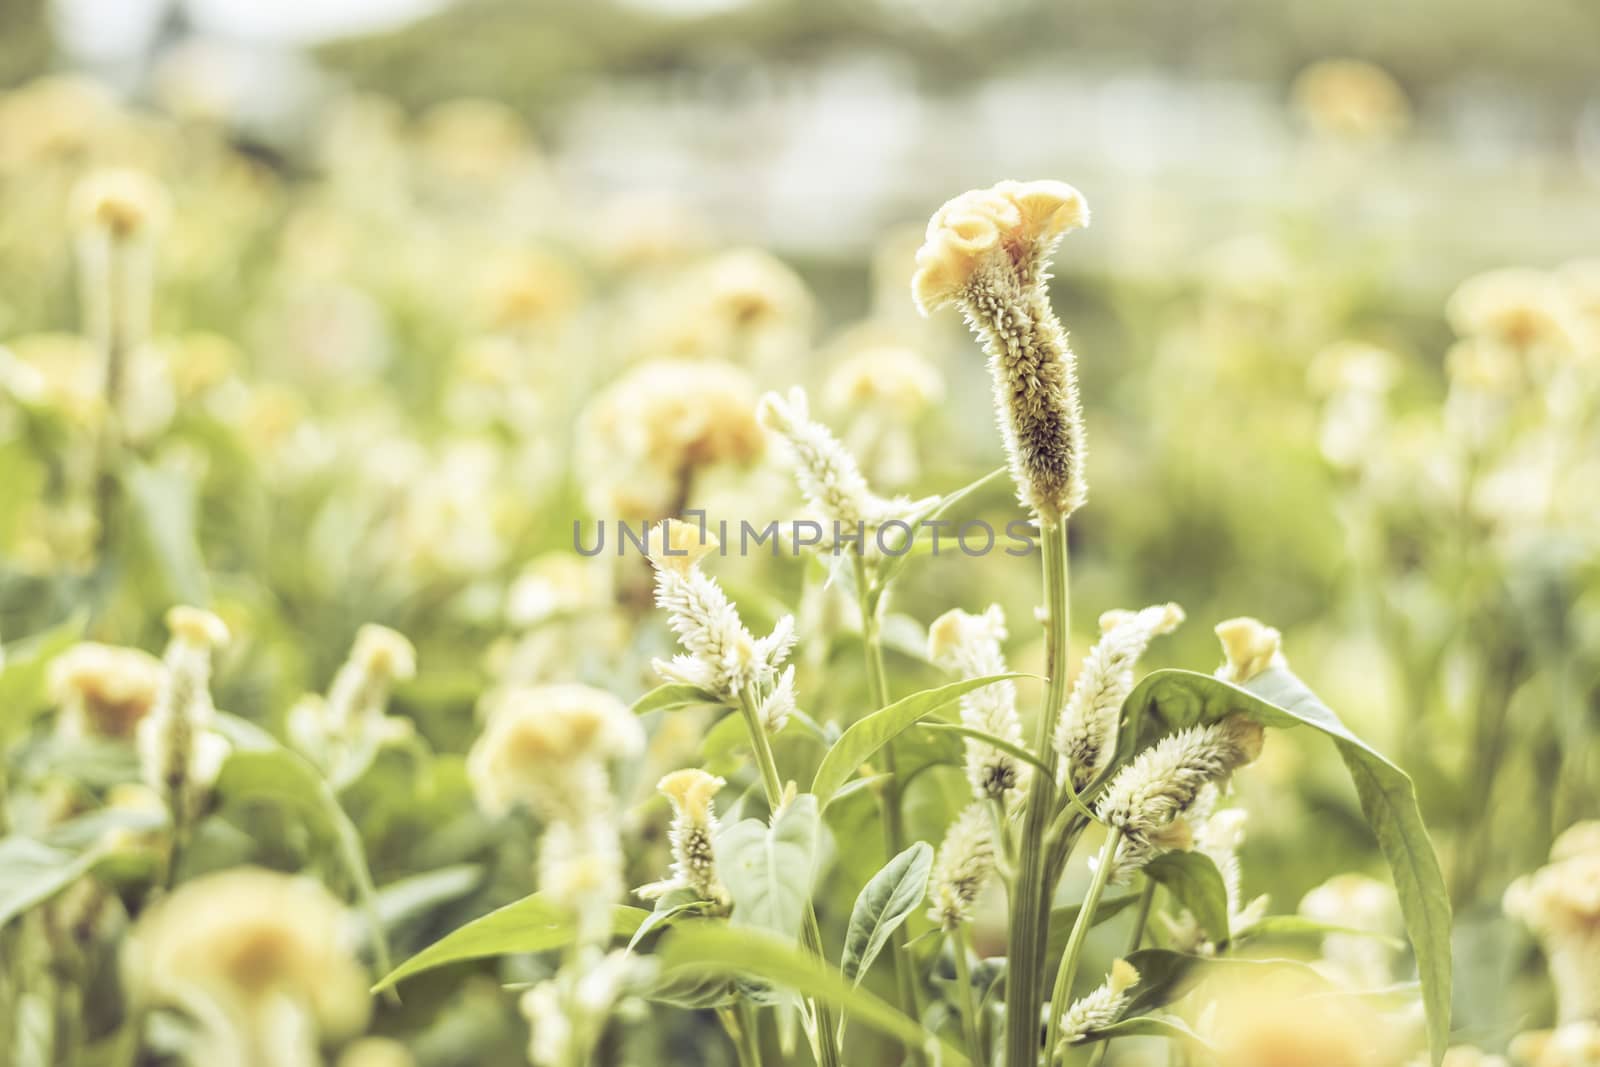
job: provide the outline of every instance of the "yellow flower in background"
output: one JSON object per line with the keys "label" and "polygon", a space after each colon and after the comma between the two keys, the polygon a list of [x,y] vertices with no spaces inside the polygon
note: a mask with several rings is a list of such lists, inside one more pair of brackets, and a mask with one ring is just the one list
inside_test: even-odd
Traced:
{"label": "yellow flower in background", "polygon": [[140,650],[86,642],[75,646],[52,661],[50,669],[51,696],[61,708],[60,730],[66,735],[76,737],[92,736],[132,739],[138,724],[152,709],[165,681],[165,669],[159,659]]}
{"label": "yellow flower in background", "polygon": [[1317,133],[1358,140],[1386,140],[1404,130],[1410,119],[1410,104],[1404,91],[1390,73],[1375,64],[1359,59],[1336,58],[1318,61],[1307,67],[1296,77],[1292,90],[1293,101],[1304,118]]}

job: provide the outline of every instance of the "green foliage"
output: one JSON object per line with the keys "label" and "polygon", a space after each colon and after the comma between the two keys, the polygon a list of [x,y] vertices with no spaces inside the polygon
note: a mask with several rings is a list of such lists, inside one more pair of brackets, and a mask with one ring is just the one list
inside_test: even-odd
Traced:
{"label": "green foliage", "polygon": [[758,819],[746,819],[722,830],[715,840],[716,867],[733,900],[733,923],[754,926],[791,939],[799,935],[815,874],[820,828],[817,797],[802,793],[774,814],[770,825]]}
{"label": "green foliage", "polygon": [[890,860],[863,888],[852,907],[841,960],[841,974],[858,986],[889,940],[921,904],[924,899],[934,856],[934,848],[925,842],[917,842]]}

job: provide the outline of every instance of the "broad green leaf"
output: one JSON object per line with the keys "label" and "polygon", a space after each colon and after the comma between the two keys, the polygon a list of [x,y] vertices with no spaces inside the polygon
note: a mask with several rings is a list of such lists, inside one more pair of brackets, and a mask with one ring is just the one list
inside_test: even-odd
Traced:
{"label": "broad green leaf", "polygon": [[1230,938],[1228,904],[1225,883],[1214,862],[1206,855],[1197,851],[1174,851],[1163,854],[1145,866],[1144,874],[1167,889],[1176,900],[1193,915],[1212,941],[1224,945]]}
{"label": "broad green leaf", "polygon": [[890,860],[864,887],[854,903],[846,935],[841,964],[841,973],[854,984],[859,984],[896,930],[907,920],[924,899],[935,851],[928,843],[919,841]]}
{"label": "broad green leaf", "polygon": [[[463,925],[402,963],[378,982],[371,991],[379,993],[416,974],[453,963],[516,953],[543,951],[567,946],[575,936],[575,927],[569,910],[537,892]],[[632,936],[649,913],[636,907],[618,906],[613,910],[613,934],[623,937]]]}
{"label": "broad green leaf", "polygon": [[966,693],[1000,681],[1028,677],[1023,674],[1007,673],[962,680],[912,694],[864,717],[851,725],[826,754],[816,773],[811,791],[824,806],[858,768],[898,735],[920,720],[934,713]]}
{"label": "broad green leaf", "polygon": [[687,915],[702,915],[713,906],[711,902],[700,898],[693,890],[686,887],[679,887],[668,892],[655,901],[655,906],[639,926],[630,939],[628,946],[629,951],[636,949],[646,936],[669,925],[674,921]]}
{"label": "broad green leaf", "polygon": [[[1050,956],[1058,957],[1064,950],[1082,905],[1071,905],[1052,910],[1049,918],[1048,949]],[[1098,926],[1138,903],[1141,894],[1126,894],[1121,896],[1102,899],[1096,907],[1092,926]]]}
{"label": "broad green leaf", "polygon": [[1275,666],[1240,687],[1205,674],[1179,670],[1155,671],[1140,682],[1124,705],[1118,755],[1124,758],[1161,734],[1190,725],[1213,721],[1232,713],[1242,713],[1267,726],[1282,728],[1308,726],[1332,739],[1354,783],[1362,811],[1392,872],[1408,936],[1416,957],[1433,1056],[1438,1062],[1448,1044],[1451,998],[1451,910],[1441,870],[1418,807],[1414,785],[1408,775],[1359,738],[1289,670]]}
{"label": "broad green leaf", "polygon": [[657,687],[644,694],[633,705],[631,710],[636,715],[642,715],[657,711],[663,711],[698,706],[719,706],[723,703],[711,692],[689,684],[669,683]]}
{"label": "broad green leaf", "polygon": [[775,814],[770,826],[758,819],[747,819],[721,830],[713,843],[717,870],[733,901],[732,921],[736,924],[759,927],[783,937],[797,938],[812,885],[820,826],[816,797],[803,793]]}
{"label": "broad green leaf", "polygon": [[0,840],[0,926],[26,911],[49,899],[89,872],[101,854],[93,848],[77,851],[54,847],[24,837],[12,836]]}
{"label": "broad green leaf", "polygon": [[175,470],[134,462],[126,467],[122,478],[132,517],[142,545],[149,554],[164,592],[172,602],[202,605],[209,601],[207,576],[197,537],[197,511],[196,488],[187,475]]}
{"label": "broad green leaf", "polygon": [[967,1067],[969,1060],[954,1048],[941,1044],[918,1024],[864,989],[851,984],[829,966],[794,945],[767,932],[708,921],[680,924],[666,937],[660,957],[664,981],[717,976],[756,978],[836,1006],[854,1021],[886,1033],[909,1046],[928,1049],[930,1062],[942,1063],[947,1067]]}
{"label": "broad green leaf", "polygon": [[377,912],[386,929],[392,929],[433,909],[470,893],[483,883],[485,871],[479,864],[458,864],[399,879],[380,888],[376,895]]}
{"label": "broad green leaf", "polygon": [[343,809],[333,789],[311,763],[294,752],[282,747],[270,750],[232,750],[216,783],[216,793],[226,803],[270,803],[299,812],[315,830],[334,842],[341,863],[354,886],[371,935],[378,969],[387,971],[391,966],[386,935],[360,833]]}
{"label": "broad green leaf", "polygon": [[1330,935],[1359,937],[1377,940],[1396,948],[1402,948],[1405,944],[1399,939],[1383,933],[1322,922],[1298,915],[1269,915],[1261,918],[1244,929],[1233,932],[1235,940],[1262,938],[1320,938]]}
{"label": "broad green leaf", "polygon": [[1182,1043],[1191,1043],[1200,1048],[1209,1050],[1210,1046],[1205,1041],[1178,1018],[1170,1016],[1140,1015],[1121,1019],[1111,1025],[1092,1031],[1078,1044],[1129,1036],[1147,1036],[1167,1038]]}
{"label": "broad green leaf", "polygon": [[88,616],[80,614],[48,630],[28,638],[4,644],[0,664],[0,751],[6,747],[26,730],[35,715],[48,706],[48,668],[53,659],[81,638]]}

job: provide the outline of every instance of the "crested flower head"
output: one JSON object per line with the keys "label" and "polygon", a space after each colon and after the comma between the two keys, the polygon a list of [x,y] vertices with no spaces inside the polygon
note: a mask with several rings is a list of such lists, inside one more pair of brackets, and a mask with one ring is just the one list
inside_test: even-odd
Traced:
{"label": "crested flower head", "polygon": [[982,284],[983,276],[995,271],[1013,274],[1031,284],[1064,234],[1089,223],[1089,210],[1080,193],[1069,185],[1058,181],[1005,181],[989,188],[969,191],[945,203],[931,216],[923,244],[916,254],[917,271],[912,280],[913,297],[924,314],[965,298],[976,279]]}
{"label": "crested flower head", "polygon": [[1127,1005],[1130,990],[1140,981],[1139,971],[1125,960],[1116,959],[1106,981],[1092,992],[1073,1002],[1063,1015],[1059,1040],[1064,1045],[1079,1041],[1091,1033],[1114,1023]]}
{"label": "crested flower head", "polygon": [[62,712],[61,727],[68,736],[98,736],[128,739],[154,705],[164,680],[164,668],[159,660],[141,650],[83,642],[64,652],[50,664],[50,691]]}
{"label": "crested flower head", "polygon": [[725,783],[724,779],[697,769],[684,769],[667,774],[658,784],[658,790],[671,801],[674,811],[670,834],[673,857],[672,878],[641,888],[638,895],[652,900],[678,888],[688,889],[701,899],[717,901],[726,900],[726,893],[717,877],[713,845],[718,823],[711,801]]}
{"label": "crested flower head", "polygon": [[[1006,638],[1005,616],[998,605],[991,605],[982,615],[973,615],[955,608],[936,619],[929,629],[929,658],[940,667],[956,671],[965,679],[1009,672],[1000,642]],[[1023,741],[1014,683],[1008,680],[994,683],[960,697],[962,723],[1020,746]],[[1028,768],[1010,755],[993,746],[969,739],[965,742],[967,775],[976,800],[1001,799],[1016,795]]]}
{"label": "crested flower head", "polygon": [[1281,633],[1251,617],[1239,617],[1222,622],[1214,628],[1222,645],[1226,663],[1216,671],[1216,677],[1237,685],[1242,685],[1270,668],[1286,666],[1281,650]]}
{"label": "crested flower head", "polygon": [[983,802],[974,802],[966,807],[948,829],[937,853],[930,880],[928,917],[942,929],[950,930],[971,920],[977,898],[994,872],[995,860],[992,816]]}
{"label": "crested flower head", "polygon": [[1084,468],[1085,445],[1074,357],[1047,297],[1045,266],[1063,234],[1087,223],[1088,210],[1081,196],[1070,186],[1055,181],[1007,182],[958,196],[939,209],[930,220],[912,283],[913,296],[924,314],[952,303],[961,309],[989,357],[997,417],[1021,503],[1033,510],[1044,525],[1055,526],[1084,502],[1087,492]]}
{"label": "crested flower head", "polygon": [[600,795],[610,795],[605,763],[641,752],[644,741],[641,727],[625,705],[610,693],[584,685],[564,684],[514,690],[498,703],[484,731],[469,752],[467,769],[481,807],[491,813],[503,812],[518,804],[526,804],[548,819],[580,813]]}
{"label": "crested flower head", "polygon": [[1086,655],[1056,729],[1055,748],[1062,760],[1062,774],[1071,774],[1074,790],[1082,791],[1105,769],[1114,747],[1122,704],[1134,687],[1133,667],[1154,636],[1171,633],[1185,618],[1183,610],[1173,602],[1135,611],[1115,610],[1104,613],[1099,620],[1103,636]]}
{"label": "crested flower head", "polygon": [[1504,897],[1505,913],[1525,924],[1538,937],[1544,949],[1556,989],[1559,1021],[1567,1023],[1583,1020],[1600,1020],[1600,823],[1588,822],[1575,825],[1556,838],[1549,865],[1512,883]]}
{"label": "crested flower head", "polygon": [[738,329],[758,328],[775,323],[805,324],[811,315],[811,298],[803,282],[789,267],[765,252],[757,249],[736,249],[715,256],[697,273],[696,289],[707,305],[707,311]]}
{"label": "crested flower head", "polygon": [[366,976],[346,944],[343,907],[314,881],[254,868],[236,868],[190,880],[150,908],[139,920],[123,951],[123,969],[129,991],[139,1005],[175,1007],[190,1015],[201,1028],[207,1063],[269,1062],[308,1067],[322,1062],[315,1052],[320,1039],[336,1041],[361,1030],[369,1013]]}
{"label": "crested flower head", "polygon": [[1197,810],[1197,802],[1210,800],[1207,787],[1223,782],[1238,768],[1253,761],[1261,751],[1264,734],[1263,726],[1237,714],[1218,721],[1188,728],[1166,736],[1144,750],[1113,777],[1098,802],[1096,814],[1109,825],[1121,829],[1125,837],[1114,859],[1113,881],[1123,881],[1163,851],[1193,846],[1196,820],[1211,813]]}

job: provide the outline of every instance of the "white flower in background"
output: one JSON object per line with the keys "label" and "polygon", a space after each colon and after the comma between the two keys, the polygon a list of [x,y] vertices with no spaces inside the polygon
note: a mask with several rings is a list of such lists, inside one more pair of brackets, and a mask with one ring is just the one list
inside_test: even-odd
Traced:
{"label": "white flower in background", "polygon": [[325,768],[336,783],[346,783],[363,771],[380,744],[409,735],[410,721],[388,717],[386,713],[392,685],[416,677],[416,652],[408,639],[392,629],[368,623],[359,629],[349,657],[336,673],[325,700],[310,694],[291,708],[288,725],[290,734],[299,747]]}
{"label": "white flower in background", "polygon": [[519,1006],[530,1028],[529,1060],[536,1067],[566,1067],[593,1062],[590,1054],[627,995],[644,984],[653,972],[652,961],[621,950],[605,953],[593,948],[585,950],[579,960],[550,979],[539,983],[524,994]]}
{"label": "white flower in background", "polygon": [[1524,923],[1537,936],[1545,952],[1557,996],[1559,1023],[1586,1021],[1600,1023],[1600,822],[1578,822],[1560,835],[1552,847],[1549,864],[1534,873],[1518,879],[1506,891],[1504,904],[1507,915]]}
{"label": "white flower in background", "polygon": [[966,807],[948,829],[936,855],[930,881],[928,917],[941,928],[948,931],[972,920],[975,901],[995,871],[994,821],[984,803],[974,802]]}
{"label": "white flower in background", "polygon": [[944,380],[938,369],[917,351],[904,345],[876,344],[861,348],[834,365],[823,385],[824,407],[849,419],[844,436],[845,447],[879,483],[889,486],[903,486],[914,479],[920,471],[913,425],[944,398]]}
{"label": "white flower in background", "polygon": [[[1010,672],[1000,644],[1007,636],[1004,614],[998,605],[992,605],[980,616],[954,609],[937,618],[929,628],[928,652],[930,661],[967,679]],[[967,727],[980,730],[1020,747],[1022,743],[1022,728],[1016,705],[1016,690],[1013,681],[1000,681],[961,696],[960,702],[961,719]],[[1026,783],[1027,766],[994,746],[970,739],[965,741],[967,777],[976,800],[1003,799],[1019,795]]]}
{"label": "white flower in background", "polygon": [[1133,667],[1155,636],[1170,633],[1184,620],[1184,613],[1176,603],[1151,606],[1136,612],[1110,611],[1100,617],[1102,637],[1086,655],[1056,729],[1055,748],[1061,757],[1059,774],[1070,777],[1075,791],[1085,790],[1105,769],[1115,748],[1122,703],[1135,687]]}
{"label": "white flower in background", "polygon": [[370,1012],[366,975],[347,946],[344,908],[314,881],[254,868],[238,868],[195,878],[146,910],[123,948],[123,975],[133,1003],[146,1007],[178,1008],[197,1028],[190,1062],[248,1067],[318,1067],[323,1062],[317,1049],[323,1041],[337,1041],[361,1031]]}
{"label": "white flower in background", "polygon": [[69,648],[52,662],[49,674],[50,694],[60,709],[58,732],[67,737],[106,737],[128,739],[134,735],[139,723],[153,709],[163,686],[165,671],[161,661],[141,650],[84,642]]}
{"label": "white flower in background", "polygon": [[183,826],[193,815],[220,772],[229,750],[227,741],[211,729],[215,713],[210,686],[212,652],[230,639],[226,626],[215,615],[196,608],[181,606],[170,609],[165,620],[172,635],[163,658],[165,676],[152,710],[138,723],[137,743],[144,780],[165,798],[176,826]]}
{"label": "white flower in background", "polygon": [[1398,900],[1392,886],[1368,877],[1349,873],[1336,876],[1307,893],[1299,904],[1299,914],[1318,922],[1379,935],[1366,938],[1357,934],[1329,934],[1322,939],[1322,960],[1317,968],[1353,990],[1383,989],[1393,983],[1394,950],[1388,940],[1400,931],[1400,916]]}

